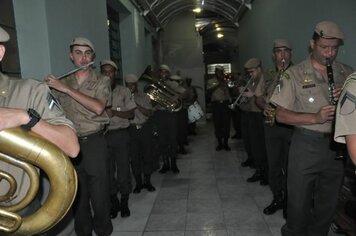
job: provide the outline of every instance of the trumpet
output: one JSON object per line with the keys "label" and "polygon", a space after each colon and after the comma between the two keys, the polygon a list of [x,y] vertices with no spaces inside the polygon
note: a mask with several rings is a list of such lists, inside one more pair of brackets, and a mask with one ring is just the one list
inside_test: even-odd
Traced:
{"label": "trumpet", "polygon": [[230,110],[231,109],[235,109],[237,105],[238,106],[246,102],[247,100],[247,99],[243,94],[247,88],[248,88],[251,83],[253,79],[253,77],[249,75],[248,80],[245,86],[241,89],[241,93],[239,95],[232,104],[229,105]]}

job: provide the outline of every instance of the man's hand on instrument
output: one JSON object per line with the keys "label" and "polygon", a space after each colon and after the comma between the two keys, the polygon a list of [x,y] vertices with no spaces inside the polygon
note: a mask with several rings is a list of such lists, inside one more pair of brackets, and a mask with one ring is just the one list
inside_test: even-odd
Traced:
{"label": "man's hand on instrument", "polygon": [[319,112],[315,114],[316,116],[316,123],[322,124],[328,121],[330,121],[334,120],[336,107],[333,105],[328,105],[320,108]]}
{"label": "man's hand on instrument", "polygon": [[52,75],[47,76],[45,80],[45,81],[50,88],[53,88],[61,92],[66,93],[69,89],[69,87],[61,81],[57,79],[56,78],[55,76],[51,74]]}
{"label": "man's hand on instrument", "polygon": [[254,92],[249,89],[246,89],[248,90],[243,93],[244,98],[245,97],[248,97],[249,98],[254,96],[256,94]]}
{"label": "man's hand on instrument", "polygon": [[333,91],[333,95],[335,102],[337,102],[340,96],[341,92],[341,88],[335,88]]}

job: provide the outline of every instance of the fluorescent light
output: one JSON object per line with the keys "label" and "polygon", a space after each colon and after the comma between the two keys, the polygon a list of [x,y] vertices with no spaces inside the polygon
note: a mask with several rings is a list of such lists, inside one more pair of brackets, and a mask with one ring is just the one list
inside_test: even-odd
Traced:
{"label": "fluorescent light", "polygon": [[192,11],[196,13],[200,13],[201,12],[201,8],[198,7],[192,10]]}

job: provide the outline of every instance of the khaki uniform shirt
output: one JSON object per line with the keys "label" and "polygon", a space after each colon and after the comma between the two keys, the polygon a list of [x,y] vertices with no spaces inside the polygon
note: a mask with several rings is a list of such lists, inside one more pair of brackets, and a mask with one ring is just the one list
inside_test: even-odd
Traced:
{"label": "khaki uniform shirt", "polygon": [[[134,94],[134,99],[135,103],[146,109],[151,110],[152,110],[152,106],[149,96],[141,92],[139,92]],[[139,109],[135,109],[135,115],[134,119],[129,122],[132,124],[136,124],[141,125],[145,123],[148,119],[149,117],[143,114]]]}
{"label": "khaki uniform shirt", "polygon": [[[56,95],[62,106],[65,111],[66,115],[74,124],[77,131],[79,137],[86,136],[97,132],[104,129],[104,126],[109,123],[109,118],[104,111],[100,116],[91,111],[86,108],[71,97],[66,94],[56,91]],[[90,97],[107,101],[107,106],[111,105],[111,91],[110,78],[105,76],[100,75],[96,75],[94,71],[92,71],[88,78],[80,85],[78,84],[74,74],[67,77],[62,80],[65,84]]]}
{"label": "khaki uniform shirt", "polygon": [[[26,110],[30,108],[35,109],[40,114],[42,119],[52,124],[59,125],[66,125],[73,129],[73,123],[65,117],[64,112],[59,104],[51,93],[46,84],[38,81],[26,79],[18,79],[10,78],[0,72],[0,107],[7,108],[17,108]],[[26,194],[30,185],[29,179],[23,170],[19,168],[2,161],[0,161],[0,170],[7,172],[14,176],[17,181],[17,185],[18,187],[16,192],[17,198],[11,201],[12,204],[20,201]],[[8,189],[8,185],[6,181],[0,181],[0,195],[3,195]]]}
{"label": "khaki uniform shirt", "polygon": [[248,87],[251,91],[255,93],[255,96],[248,98],[247,102],[240,105],[240,109],[245,111],[254,112],[262,112],[262,111],[256,104],[256,97],[261,96],[262,96],[264,89],[265,83],[265,79],[263,74],[257,81],[253,80],[252,81]]}
{"label": "khaki uniform shirt", "polygon": [[356,74],[355,72],[349,76],[346,81],[339,100],[336,113],[335,132],[334,137],[335,141],[342,143],[346,143],[345,138],[346,135],[352,135],[356,134]]}
{"label": "khaki uniform shirt", "polygon": [[[271,98],[271,102],[294,112],[311,113],[317,113],[320,109],[320,108],[329,104],[328,82],[324,79],[320,73],[314,69],[311,63],[310,57],[287,70],[282,79],[280,84],[281,86],[281,90],[275,89],[275,90]],[[334,62],[332,66],[333,68],[335,87],[341,87],[346,77],[352,72],[352,68],[337,62]],[[299,126],[310,130],[326,133],[332,132],[332,122],[326,122],[323,124],[299,125]]]}
{"label": "khaki uniform shirt", "polygon": [[225,83],[222,85],[216,86],[218,87],[214,89],[211,96],[211,101],[214,102],[221,102],[226,101],[231,99],[231,98],[228,87],[226,83]]}
{"label": "khaki uniform shirt", "polygon": [[[128,111],[133,109],[136,108],[136,104],[133,98],[132,99],[131,91],[126,87],[119,85],[118,85],[114,88],[112,98],[112,110],[123,111]],[[108,128],[109,130],[113,130],[121,128],[125,128],[129,127],[130,124],[129,119],[122,118],[117,116],[114,116],[110,118],[110,123]]]}

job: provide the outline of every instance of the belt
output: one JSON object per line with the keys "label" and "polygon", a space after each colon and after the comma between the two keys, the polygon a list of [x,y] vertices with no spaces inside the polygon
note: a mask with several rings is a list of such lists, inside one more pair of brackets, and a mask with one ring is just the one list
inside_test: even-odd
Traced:
{"label": "belt", "polygon": [[309,136],[321,138],[328,138],[332,137],[332,133],[328,133],[320,132],[316,131],[303,128],[297,127],[295,127],[294,132],[301,134],[303,134]]}
{"label": "belt", "polygon": [[103,136],[105,131],[106,130],[100,130],[100,131],[84,136],[78,137],[78,140],[81,142],[85,141],[93,137],[99,136]]}
{"label": "belt", "polygon": [[139,130],[140,129],[143,127],[143,124],[130,124],[130,126],[131,128]]}

